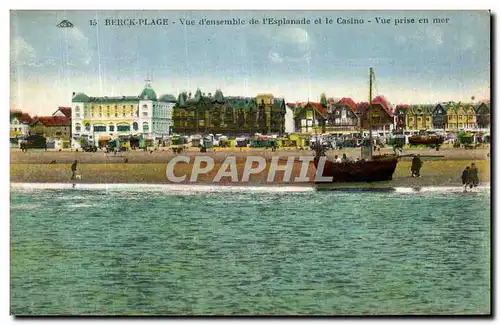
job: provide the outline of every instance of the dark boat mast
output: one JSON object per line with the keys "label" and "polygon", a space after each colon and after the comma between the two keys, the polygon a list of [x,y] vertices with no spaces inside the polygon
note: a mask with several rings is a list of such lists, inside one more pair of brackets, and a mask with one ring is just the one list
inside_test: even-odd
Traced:
{"label": "dark boat mast", "polygon": [[369,85],[369,95],[368,112],[368,116],[369,136],[369,148],[368,159],[370,160],[372,159],[373,151],[373,141],[372,128],[371,121],[372,101],[372,94],[373,74],[373,68],[370,68]]}

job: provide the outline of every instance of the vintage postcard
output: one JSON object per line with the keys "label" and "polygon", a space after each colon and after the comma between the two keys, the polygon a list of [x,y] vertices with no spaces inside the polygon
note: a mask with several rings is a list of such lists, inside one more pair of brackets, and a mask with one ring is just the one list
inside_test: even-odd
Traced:
{"label": "vintage postcard", "polygon": [[122,10],[42,11],[13,10],[10,14],[10,314],[18,316],[49,315],[365,315],[491,315],[490,111],[490,38],[491,12],[485,11],[340,11]]}

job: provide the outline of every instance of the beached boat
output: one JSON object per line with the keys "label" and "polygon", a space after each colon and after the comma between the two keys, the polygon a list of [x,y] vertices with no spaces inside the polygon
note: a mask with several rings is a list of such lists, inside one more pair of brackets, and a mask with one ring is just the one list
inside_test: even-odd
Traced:
{"label": "beached boat", "polygon": [[[322,173],[318,176],[328,177],[332,178],[331,182],[376,182],[392,180],[393,175],[398,163],[398,157],[395,155],[373,155],[373,140],[371,122],[369,117],[369,137],[363,144],[361,148],[362,152],[362,159],[358,161],[337,162],[329,160],[325,161]],[[324,156],[324,149],[320,146],[315,146],[315,154],[314,164],[317,169],[320,164],[321,157]],[[370,114],[372,95],[372,85],[374,76],[373,69],[370,67],[369,109],[367,113]],[[325,182],[317,179],[316,183],[323,183]]]}
{"label": "beached boat", "polygon": [[409,139],[409,144],[412,145],[441,145],[444,141],[444,137],[441,136],[437,134],[436,133],[423,131],[424,132],[421,132],[417,135],[411,136]]}

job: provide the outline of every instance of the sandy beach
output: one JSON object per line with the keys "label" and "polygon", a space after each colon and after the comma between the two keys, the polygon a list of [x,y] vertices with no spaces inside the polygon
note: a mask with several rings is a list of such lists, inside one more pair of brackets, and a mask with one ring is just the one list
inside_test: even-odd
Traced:
{"label": "sandy beach", "polygon": [[[78,173],[83,177],[75,183],[125,183],[168,184],[173,182],[166,177],[166,168],[170,160],[178,155],[169,150],[148,152],[140,151],[131,151],[117,154],[100,152],[93,153],[62,151],[31,151],[24,153],[17,150],[11,150],[11,182],[33,183],[69,183],[71,175],[71,162],[78,160]],[[179,184],[215,184],[214,179],[223,161],[229,156],[236,157],[238,180],[242,178],[247,156],[256,156],[263,157],[269,162],[273,156],[280,156],[280,164],[285,164],[288,157],[295,156],[295,161],[289,181],[283,181],[284,172],[277,172],[273,181],[268,182],[269,163],[261,173],[250,175],[249,182],[232,183],[229,177],[221,179],[220,185],[280,185],[291,184],[301,186],[312,186],[315,174],[315,167],[310,163],[307,172],[310,182],[294,182],[303,167],[297,157],[304,156],[312,156],[314,152],[303,150],[280,150],[276,152],[261,149],[243,150],[235,149],[231,150],[220,150],[213,152],[201,153],[196,150],[185,151],[181,155],[189,157],[190,163],[177,163],[174,170],[176,176],[186,175],[186,179]],[[438,151],[427,149],[405,150],[404,155],[420,154],[424,163],[421,172],[422,178],[412,178],[410,173],[411,157],[404,157],[399,162],[392,181],[368,184],[333,184],[334,187],[386,187],[405,186],[412,187],[435,186],[461,186],[460,176],[463,169],[473,161],[478,166],[482,185],[489,184],[490,174],[489,148],[471,150],[457,149],[445,149]],[[194,158],[198,155],[210,156],[214,161],[214,168],[208,173],[199,175],[195,182],[190,181]],[[352,158],[359,156],[359,149],[349,149],[340,151],[330,151],[327,156],[341,155],[345,153]],[[389,154],[390,150],[385,150],[381,152]]]}

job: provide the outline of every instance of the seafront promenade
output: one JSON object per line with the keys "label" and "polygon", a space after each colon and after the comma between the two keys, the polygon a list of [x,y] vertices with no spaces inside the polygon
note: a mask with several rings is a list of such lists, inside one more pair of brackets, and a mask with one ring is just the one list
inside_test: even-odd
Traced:
{"label": "seafront promenade", "polygon": [[[75,183],[130,183],[163,184],[171,183],[166,176],[166,166],[171,159],[179,155],[166,148],[155,151],[130,151],[116,154],[100,152],[92,153],[81,152],[32,150],[25,153],[15,149],[10,151],[11,167],[11,182],[34,183],[70,183],[71,172],[70,167],[74,160],[78,160],[78,173],[83,177]],[[428,149],[405,149],[402,155],[421,154],[423,162],[422,178],[412,178],[410,173],[411,157],[403,157],[399,162],[392,181],[369,185],[378,187],[397,186],[419,187],[424,186],[461,186],[460,176],[463,169],[473,161],[478,166],[482,185],[489,184],[490,172],[489,147],[470,150],[458,148],[443,149],[439,151]],[[312,156],[313,152],[308,150],[282,149],[275,151],[260,149],[240,150],[235,148],[228,150],[218,150],[214,152],[201,153],[197,150],[187,150],[180,154],[189,158],[191,163],[176,163],[174,171],[177,176],[187,175],[186,180],[181,184],[188,184],[193,167],[194,157],[200,155],[211,157],[214,161],[214,168],[208,173],[199,175],[195,184],[214,184],[214,178],[225,159],[229,156],[235,156],[239,180],[241,180],[247,157],[254,156],[265,158],[269,162],[273,156],[280,156],[279,164],[284,165],[289,157],[294,156],[295,160],[290,180],[298,178],[303,164],[297,159],[301,156]],[[283,182],[283,172],[277,172],[273,182],[268,182],[267,178],[270,164],[267,165],[261,173],[251,175],[247,183],[231,183],[229,178],[223,178],[219,184],[244,185],[279,185],[288,184],[310,186],[312,182]],[[360,149],[346,149],[327,152],[330,158],[345,153],[349,158],[354,159],[359,156]],[[307,174],[310,179],[314,180],[315,168],[310,163]],[[393,152],[390,148],[381,149],[381,154]],[[360,183],[353,186],[366,186]]]}

